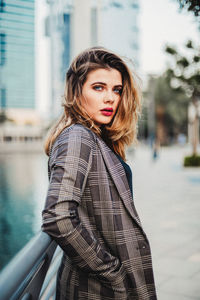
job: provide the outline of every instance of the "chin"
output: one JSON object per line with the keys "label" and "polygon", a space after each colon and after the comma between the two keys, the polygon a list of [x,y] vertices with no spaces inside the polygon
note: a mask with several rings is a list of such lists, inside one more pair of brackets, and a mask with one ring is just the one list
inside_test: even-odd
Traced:
{"label": "chin", "polygon": [[110,123],[111,123],[112,119],[111,117],[110,119],[104,120],[96,120],[97,123],[101,125],[106,125]]}

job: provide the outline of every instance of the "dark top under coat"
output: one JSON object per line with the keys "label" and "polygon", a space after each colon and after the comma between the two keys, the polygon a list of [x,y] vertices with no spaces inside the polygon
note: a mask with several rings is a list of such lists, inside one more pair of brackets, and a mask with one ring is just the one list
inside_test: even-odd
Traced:
{"label": "dark top under coat", "polygon": [[119,159],[121,163],[124,168],[126,175],[128,181],[129,187],[131,191],[132,196],[133,196],[133,192],[132,177],[132,172],[130,166],[121,158],[122,157],[116,154]]}
{"label": "dark top under coat", "polygon": [[103,124],[101,128],[102,132],[101,137],[110,149],[113,151],[120,161],[125,171],[129,186],[129,187],[131,191],[132,196],[133,198],[133,193],[132,176],[132,172],[130,166],[124,161],[120,155],[115,152],[111,141],[109,139],[105,130],[104,131],[104,127]]}

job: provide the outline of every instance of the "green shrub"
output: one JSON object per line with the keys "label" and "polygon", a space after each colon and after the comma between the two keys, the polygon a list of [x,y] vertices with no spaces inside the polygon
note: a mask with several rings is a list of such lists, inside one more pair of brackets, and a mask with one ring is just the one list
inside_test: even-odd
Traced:
{"label": "green shrub", "polygon": [[184,166],[187,167],[200,167],[200,156],[198,155],[192,154],[194,155],[188,156],[187,155],[184,159]]}

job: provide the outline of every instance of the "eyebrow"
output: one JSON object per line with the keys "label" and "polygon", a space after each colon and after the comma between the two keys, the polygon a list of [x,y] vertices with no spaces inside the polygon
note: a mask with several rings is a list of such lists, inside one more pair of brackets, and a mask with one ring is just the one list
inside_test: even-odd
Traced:
{"label": "eyebrow", "polygon": [[[92,86],[98,84],[106,86],[106,83],[102,82],[95,82],[91,84]],[[117,87],[121,87],[122,89],[122,85],[121,84],[117,84],[113,86]]]}

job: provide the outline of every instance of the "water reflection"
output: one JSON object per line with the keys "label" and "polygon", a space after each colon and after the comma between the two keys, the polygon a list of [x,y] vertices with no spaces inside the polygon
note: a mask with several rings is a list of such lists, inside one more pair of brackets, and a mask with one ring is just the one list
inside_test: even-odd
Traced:
{"label": "water reflection", "polygon": [[43,153],[29,154],[19,154],[8,154],[0,155],[0,269],[23,247],[40,228],[41,222],[41,211],[43,207],[48,184],[47,167],[47,158]]}

